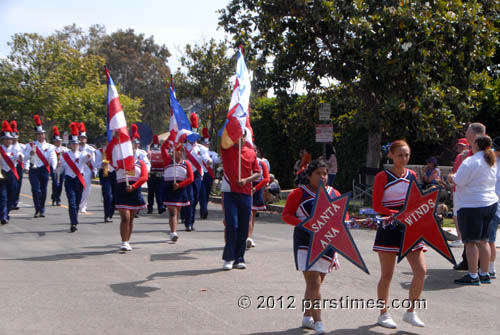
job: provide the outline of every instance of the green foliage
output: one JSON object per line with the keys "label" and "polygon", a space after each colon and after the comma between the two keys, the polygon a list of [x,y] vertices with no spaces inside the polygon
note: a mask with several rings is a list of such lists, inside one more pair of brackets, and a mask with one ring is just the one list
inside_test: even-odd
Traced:
{"label": "green foliage", "polygon": [[181,64],[187,69],[186,74],[178,70],[175,75],[175,83],[177,98],[181,99],[188,96],[190,99],[199,100],[203,107],[199,115],[201,124],[200,128],[205,126],[209,128],[209,133],[212,139],[215,139],[217,130],[221,128],[225,120],[231,97],[231,84],[230,79],[235,71],[235,57],[228,56],[230,49],[227,41],[222,41],[218,42],[213,39],[198,45],[186,45],[184,54],[181,58]]}
{"label": "green foliage", "polygon": [[[71,47],[68,43],[53,36],[43,37],[37,34],[17,34],[12,37],[11,52],[7,59],[2,59],[0,64],[0,112],[3,119],[17,119],[22,142],[32,138],[33,120],[33,114],[40,114],[45,128],[50,132],[53,125],[57,125],[61,131],[67,130],[69,123],[73,121],[85,121],[90,136],[103,136],[105,130],[106,108],[106,88],[103,71],[104,63],[104,58],[92,54],[84,55],[78,50]],[[121,95],[121,101],[129,122],[138,121],[140,117],[138,110],[141,105],[141,99],[130,99],[125,95]]]}
{"label": "green foliage", "polygon": [[[453,136],[478,113],[491,81],[489,70],[496,66],[492,62],[499,44],[498,22],[500,5],[497,1],[464,1],[457,0],[420,2],[388,0],[342,0],[336,1],[314,0],[309,1],[295,0],[282,1],[266,0],[256,2],[251,0],[234,0],[220,12],[220,25],[234,35],[235,45],[243,43],[254,58],[271,64],[257,78],[262,85],[273,88],[279,98],[288,95],[290,87],[297,81],[304,81],[309,92],[328,92],[337,88],[324,85],[324,79],[334,80],[345,86],[347,92],[357,99],[355,128],[368,135],[366,166],[379,166],[381,138],[412,137],[419,141],[442,143],[443,139]],[[349,117],[354,110],[345,110]],[[342,96],[342,100],[353,98]]]}

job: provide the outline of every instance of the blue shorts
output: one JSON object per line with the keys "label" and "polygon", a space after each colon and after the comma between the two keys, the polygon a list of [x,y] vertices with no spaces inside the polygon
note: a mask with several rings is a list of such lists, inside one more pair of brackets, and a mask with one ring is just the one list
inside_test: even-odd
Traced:
{"label": "blue shorts", "polygon": [[486,207],[472,208],[462,208],[458,210],[457,215],[458,225],[462,236],[462,240],[465,242],[479,243],[481,241],[487,241],[488,239],[489,229],[490,223],[495,216],[497,209],[497,203]]}
{"label": "blue shorts", "polygon": [[492,219],[488,227],[488,241],[492,243],[497,241],[496,240],[496,236],[498,229],[500,221],[500,204],[497,208],[496,214]]}

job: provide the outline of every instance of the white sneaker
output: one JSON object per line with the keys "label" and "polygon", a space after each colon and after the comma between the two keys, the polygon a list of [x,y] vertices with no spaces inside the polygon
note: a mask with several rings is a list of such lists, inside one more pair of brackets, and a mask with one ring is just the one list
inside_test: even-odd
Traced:
{"label": "white sneaker", "polygon": [[179,238],[178,234],[175,232],[171,233],[170,234],[170,238],[172,242],[176,242]]}
{"label": "white sneaker", "polygon": [[86,208],[82,208],[80,211],[80,213],[84,214],[88,212],[87,211]]}
{"label": "white sneaker", "polygon": [[256,245],[252,238],[247,238],[246,243],[246,248],[248,249],[257,247],[256,246]]}
{"label": "white sneaker", "polygon": [[304,317],[302,323],[302,327],[308,329],[315,329],[314,326],[315,326],[314,319],[311,317]]}
{"label": "white sneaker", "polygon": [[234,261],[225,261],[223,266],[223,270],[228,271],[232,269],[233,267],[233,265]]}
{"label": "white sneaker", "polygon": [[126,251],[132,251],[133,249],[131,246],[128,241],[123,243],[125,244],[124,245],[126,249]]}
{"label": "white sneaker", "polygon": [[127,251],[126,242],[122,242],[120,246],[120,251]]}
{"label": "white sneaker", "polygon": [[450,243],[449,244],[450,247],[456,247],[454,248],[462,247],[464,246],[463,242],[460,240],[456,240]]}
{"label": "white sneaker", "polygon": [[247,267],[245,263],[241,262],[242,263],[238,263],[234,265],[234,268],[239,269],[246,269]]}
{"label": "white sneaker", "polygon": [[414,326],[419,327],[424,327],[425,325],[418,316],[416,312],[407,312],[404,314],[403,321],[404,321]]}
{"label": "white sneaker", "polygon": [[396,324],[389,313],[387,312],[378,317],[377,324],[383,327],[393,329],[397,328],[397,326]]}
{"label": "white sneaker", "polygon": [[315,334],[325,334],[326,332],[322,321],[318,321],[314,323]]}

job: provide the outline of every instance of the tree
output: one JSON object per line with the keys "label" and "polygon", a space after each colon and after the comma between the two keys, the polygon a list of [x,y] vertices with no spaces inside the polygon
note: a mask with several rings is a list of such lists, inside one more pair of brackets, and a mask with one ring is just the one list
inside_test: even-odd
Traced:
{"label": "tree", "polygon": [[209,133],[212,138],[216,138],[217,129],[221,128],[224,122],[230,102],[231,94],[231,84],[230,79],[235,71],[235,57],[228,56],[229,50],[229,46],[227,41],[222,41],[218,42],[213,39],[198,45],[186,45],[184,54],[181,58],[181,63],[187,70],[185,74],[178,70],[175,75],[175,86],[178,97],[189,97],[193,99],[198,99],[204,107],[199,114],[202,123],[209,128]]}
{"label": "tree", "polygon": [[[105,132],[106,98],[106,87],[104,83],[104,58],[94,55],[82,55],[80,51],[71,47],[65,42],[54,36],[44,37],[37,34],[15,34],[10,42],[11,52],[7,59],[2,59],[0,65],[0,111],[4,119],[14,119],[18,120],[22,141],[27,140],[32,136],[33,114],[39,114],[42,118],[46,129],[51,129],[51,125],[57,125],[64,131],[71,121],[85,121],[91,140],[95,136],[103,136]],[[141,99],[131,99],[122,93],[121,101],[129,122],[138,121],[140,116],[138,110],[141,106]]]}
{"label": "tree", "polygon": [[253,57],[272,63],[266,71],[262,71],[258,80],[274,90],[279,97],[287,94],[287,90],[293,82],[304,81],[309,92],[329,91],[333,88],[323,86],[322,80],[327,79],[340,83],[358,99],[359,108],[349,112],[356,125],[367,134],[366,166],[379,167],[382,134],[389,137],[411,136],[421,141],[435,142],[453,134],[478,112],[482,99],[492,82],[487,70],[491,64],[499,38],[499,30],[494,24],[499,17],[500,5],[494,1],[429,1],[424,3],[408,1],[350,0],[327,1],[323,0],[254,1],[250,0],[234,0],[220,12],[220,25],[234,36],[236,44],[244,43]]}
{"label": "tree", "polygon": [[[170,53],[165,45],[156,45],[153,36],[145,38],[144,34],[136,34],[132,28],[124,31],[120,30],[110,35],[105,35],[96,52],[104,58],[115,81],[120,84],[123,92],[132,97],[139,97],[143,99],[143,106],[140,110],[144,122],[151,126],[154,132],[158,132],[166,127],[170,116],[169,101],[169,92],[168,87],[171,73],[167,63]],[[94,33],[99,36],[98,30]]]}

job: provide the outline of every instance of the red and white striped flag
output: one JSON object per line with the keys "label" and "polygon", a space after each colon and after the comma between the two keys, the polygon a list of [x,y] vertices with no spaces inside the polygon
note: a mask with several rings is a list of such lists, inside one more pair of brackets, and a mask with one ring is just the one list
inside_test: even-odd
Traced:
{"label": "red and white striped flag", "polygon": [[[128,132],[128,129],[124,113],[121,106],[118,93],[107,68],[106,70],[107,82],[107,122],[108,140],[112,132],[115,132],[115,136],[109,141],[108,148],[112,147],[112,160],[111,164],[118,169],[123,169],[129,171],[134,169],[134,157],[132,145]],[[117,137],[116,134],[120,134]]]}

